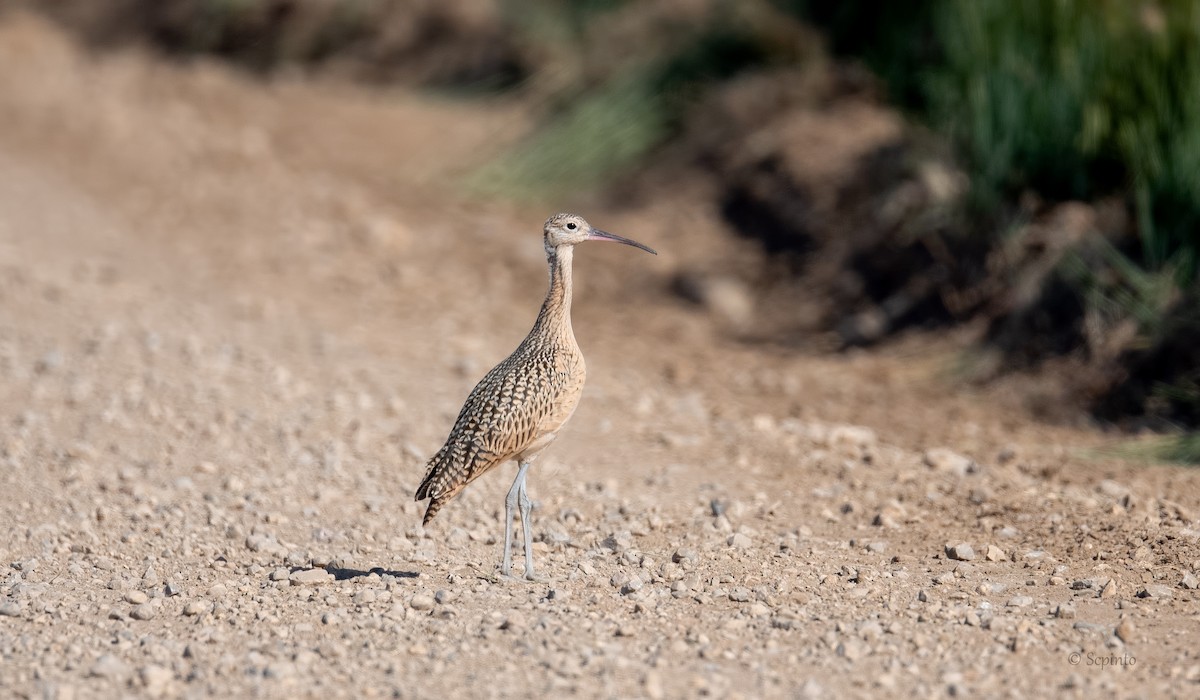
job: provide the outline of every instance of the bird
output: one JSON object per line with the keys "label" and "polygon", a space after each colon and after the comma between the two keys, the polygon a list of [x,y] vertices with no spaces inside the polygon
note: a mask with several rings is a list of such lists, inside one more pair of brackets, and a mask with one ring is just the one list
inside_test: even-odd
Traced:
{"label": "bird", "polygon": [[505,533],[500,575],[510,577],[513,523],[519,506],[524,540],[524,579],[535,580],[530,522],[531,504],[525,484],[532,462],[550,445],[573,414],[581,398],[586,375],[585,360],[576,341],[571,323],[572,267],[575,246],[586,241],[609,241],[635,247],[657,256],[656,251],[641,243],[592,227],[581,215],[558,212],[547,219],[543,227],[543,241],[549,269],[549,289],[531,331],[511,354],[487,373],[470,392],[443,446],[426,463],[426,473],[415,494],[415,501],[429,500],[422,522],[426,527],[440,509],[476,479],[505,462],[515,461],[519,470],[505,500]]}

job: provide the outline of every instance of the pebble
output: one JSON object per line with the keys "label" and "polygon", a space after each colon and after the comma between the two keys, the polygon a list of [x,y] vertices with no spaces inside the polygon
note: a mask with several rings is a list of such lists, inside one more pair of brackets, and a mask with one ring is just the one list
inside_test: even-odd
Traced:
{"label": "pebble", "polygon": [[1033,598],[1029,596],[1014,596],[1007,601],[1006,605],[1009,607],[1026,607],[1031,606],[1034,602]]}
{"label": "pebble", "polygon": [[144,604],[148,601],[148,597],[146,593],[138,590],[130,590],[124,596],[124,600],[128,603],[136,605]]}
{"label": "pebble", "polygon": [[14,601],[6,601],[0,605],[0,616],[11,617],[16,617],[20,615],[22,610],[21,604]]}
{"label": "pebble", "polygon": [[1190,571],[1184,574],[1179,586],[1185,589],[1194,590],[1200,587],[1200,582],[1194,574]]}
{"label": "pebble", "polygon": [[168,597],[174,597],[180,594],[182,590],[178,584],[169,581],[164,585],[163,592]]}
{"label": "pebble", "polygon": [[130,613],[131,617],[137,620],[144,620],[142,621],[153,619],[157,613],[157,608],[155,605],[148,603],[144,603],[134,607]]}
{"label": "pebble", "polygon": [[269,579],[273,581],[282,581],[288,579],[290,574],[288,569],[280,567],[273,570],[269,576]]}
{"label": "pebble", "polygon": [[1119,638],[1123,642],[1127,644],[1132,643],[1135,631],[1135,627],[1129,618],[1125,618],[1119,622],[1114,631],[1115,636]]}
{"label": "pebble", "polygon": [[1074,605],[1063,603],[1057,606],[1054,613],[1056,618],[1063,619],[1074,619],[1077,613]]}
{"label": "pebble", "polygon": [[334,576],[324,569],[316,568],[311,569],[300,570],[290,574],[289,579],[292,585],[309,585],[330,582],[334,580]]}
{"label": "pebble", "polygon": [[1110,578],[1100,591],[1099,596],[1102,599],[1107,599],[1114,598],[1117,593],[1117,587],[1115,579]]}
{"label": "pebble", "polygon": [[698,555],[696,550],[692,548],[682,547],[676,549],[672,555],[672,561],[675,563],[679,563],[695,561]]}
{"label": "pebble", "polygon": [[196,616],[202,614],[210,608],[208,601],[196,600],[187,602],[183,609],[183,614],[189,616]]}
{"label": "pebble", "polygon": [[731,535],[727,540],[727,544],[735,548],[749,548],[752,544],[751,539],[743,533],[738,533]]}
{"label": "pebble", "polygon": [[628,595],[641,590],[644,585],[644,583],[639,576],[632,576],[621,588],[621,593],[624,595]]}
{"label": "pebble", "polygon": [[997,562],[1004,561],[1008,559],[1006,552],[1001,548],[995,545],[988,545],[985,555],[986,560],[992,562]]}
{"label": "pebble", "polygon": [[1144,598],[1160,600],[1166,600],[1173,597],[1174,592],[1170,587],[1159,584],[1148,584],[1137,593],[1137,598]]}
{"label": "pebble", "polygon": [[[434,597],[435,601],[439,604],[445,604],[453,601],[456,597],[455,592],[445,589],[440,589],[435,592]],[[555,591],[552,588],[547,594],[547,598],[553,599],[560,596],[554,595]]]}
{"label": "pebble", "polygon": [[749,589],[742,587],[735,587],[728,594],[729,599],[734,602],[750,602],[752,594]]}
{"label": "pebble", "polygon": [[947,448],[935,448],[927,451],[924,455],[923,460],[926,465],[938,471],[947,473],[957,476],[964,476],[974,470],[976,465],[974,461]]}
{"label": "pebble", "polygon": [[415,594],[410,600],[410,607],[414,609],[414,610],[423,611],[431,610],[435,605],[436,601],[433,597],[426,594]]}
{"label": "pebble", "polygon": [[965,561],[972,561],[975,557],[975,553],[972,547],[966,543],[960,543],[955,545],[946,545],[945,550],[946,556],[952,560]]}
{"label": "pebble", "polygon": [[105,654],[100,656],[90,669],[89,674],[90,676],[120,681],[128,677],[131,671],[128,665],[120,659],[110,654]]}
{"label": "pebble", "polygon": [[148,695],[155,697],[162,697],[169,693],[169,687],[174,678],[172,671],[161,666],[151,664],[143,667],[139,670],[140,679]]}

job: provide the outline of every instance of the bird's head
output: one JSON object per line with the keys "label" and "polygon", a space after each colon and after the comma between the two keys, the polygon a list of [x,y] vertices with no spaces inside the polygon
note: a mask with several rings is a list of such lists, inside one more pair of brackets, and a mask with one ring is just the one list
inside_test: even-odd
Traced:
{"label": "bird's head", "polygon": [[563,246],[573,246],[588,240],[611,241],[636,247],[656,255],[656,251],[638,242],[594,228],[582,217],[574,214],[564,213],[559,213],[549,217],[544,226],[544,240],[547,253],[551,253]]}

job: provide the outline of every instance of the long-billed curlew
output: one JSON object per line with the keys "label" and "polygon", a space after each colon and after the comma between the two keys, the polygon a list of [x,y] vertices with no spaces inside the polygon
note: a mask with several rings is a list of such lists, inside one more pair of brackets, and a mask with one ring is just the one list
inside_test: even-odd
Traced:
{"label": "long-billed curlew", "polygon": [[526,490],[526,475],[533,460],[545,449],[572,415],[580,399],[586,376],[584,358],[576,342],[571,323],[573,246],[588,240],[613,241],[637,247],[656,255],[654,250],[637,242],[593,228],[580,216],[560,212],[549,218],[544,224],[544,244],[549,266],[550,287],[532,330],[509,357],[492,369],[469,394],[444,445],[427,463],[427,472],[415,494],[415,500],[430,499],[423,521],[426,525],[442,507],[471,482],[499,464],[515,459],[519,470],[506,499],[505,540],[500,574],[510,575],[513,519],[519,503],[523,528],[526,579],[534,579],[530,503]]}

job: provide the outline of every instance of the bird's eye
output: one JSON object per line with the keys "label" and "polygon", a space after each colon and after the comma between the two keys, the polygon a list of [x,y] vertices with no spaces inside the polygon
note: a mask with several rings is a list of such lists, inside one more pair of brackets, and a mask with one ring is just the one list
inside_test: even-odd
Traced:
{"label": "bird's eye", "polygon": [[576,223],[571,222],[566,225],[567,228],[571,230],[575,230],[577,227]]}

